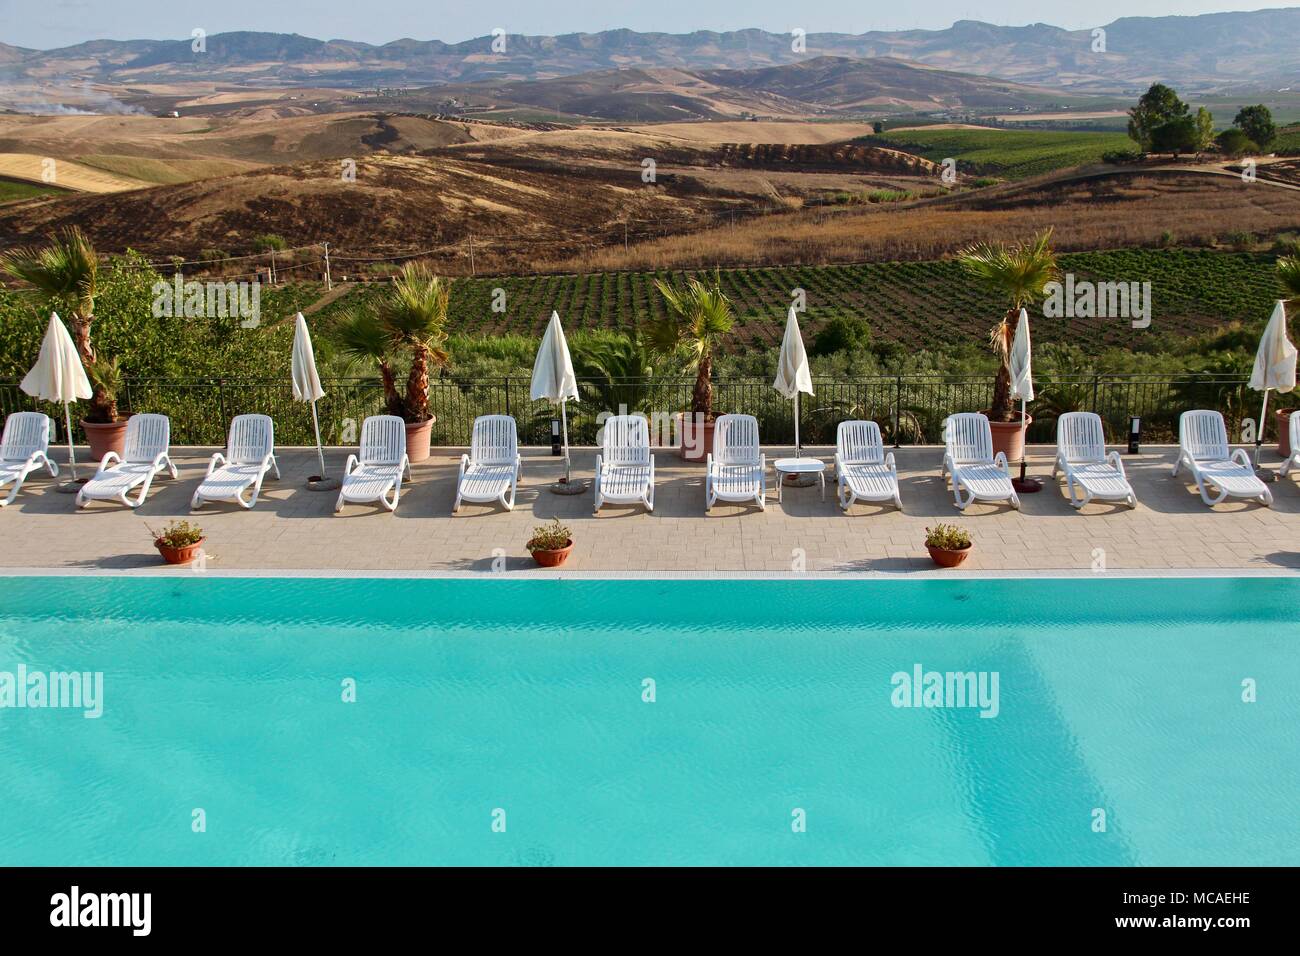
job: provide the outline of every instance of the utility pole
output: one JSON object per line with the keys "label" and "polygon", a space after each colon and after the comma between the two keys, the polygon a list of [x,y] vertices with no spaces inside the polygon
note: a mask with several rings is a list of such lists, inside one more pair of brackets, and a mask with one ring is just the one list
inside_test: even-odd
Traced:
{"label": "utility pole", "polygon": [[476,271],[474,253],[473,239],[472,234],[468,234],[468,241],[471,263],[471,272],[473,276],[476,276]]}
{"label": "utility pole", "polygon": [[332,290],[332,282],[330,270],[329,243],[325,241],[324,246],[325,281],[328,292]]}
{"label": "utility pole", "polygon": [[275,265],[275,252],[274,248],[270,248],[270,266],[269,268],[270,282],[273,286],[276,282]]}

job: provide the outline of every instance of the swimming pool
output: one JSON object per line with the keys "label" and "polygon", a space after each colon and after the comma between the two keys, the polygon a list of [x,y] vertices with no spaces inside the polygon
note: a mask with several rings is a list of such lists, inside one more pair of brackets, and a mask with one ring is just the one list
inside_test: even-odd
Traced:
{"label": "swimming pool", "polygon": [[1300,580],[1289,578],[831,581],[568,581],[192,577],[0,577],[0,673],[102,672],[101,709],[4,706],[0,719],[0,864],[514,864],[901,864],[1260,865],[1300,863],[1294,796],[1300,791],[1300,658],[1296,625]]}

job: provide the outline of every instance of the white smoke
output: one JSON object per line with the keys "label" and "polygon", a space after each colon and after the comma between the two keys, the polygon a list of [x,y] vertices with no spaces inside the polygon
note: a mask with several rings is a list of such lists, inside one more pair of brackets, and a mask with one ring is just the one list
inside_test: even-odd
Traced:
{"label": "white smoke", "polygon": [[[64,84],[41,84],[56,87],[50,92],[12,88],[0,94],[0,109],[32,115],[150,115],[145,109],[121,101],[104,91],[95,89],[84,81],[77,85],[71,82]],[[60,101],[65,97],[71,102]]]}

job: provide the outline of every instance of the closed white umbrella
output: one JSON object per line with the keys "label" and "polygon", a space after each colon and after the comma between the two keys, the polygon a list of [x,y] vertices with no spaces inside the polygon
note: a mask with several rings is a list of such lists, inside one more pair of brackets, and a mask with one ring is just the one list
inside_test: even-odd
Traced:
{"label": "closed white umbrella", "polygon": [[75,457],[70,412],[70,404],[80,399],[91,399],[93,392],[75,345],[57,313],[52,312],[36,364],[19,385],[23,391],[39,399],[64,405],[72,483],[77,481]]}
{"label": "closed white umbrella", "polygon": [[1296,387],[1297,350],[1287,337],[1287,322],[1284,301],[1278,300],[1260,342],[1248,387],[1264,392],[1260,420],[1257,430],[1255,454],[1255,465],[1258,470],[1260,451],[1264,439],[1269,390],[1287,393]]}
{"label": "closed white umbrella", "polygon": [[324,395],[315,362],[313,347],[305,318],[300,311],[296,318],[295,335],[293,345],[291,371],[294,400],[310,403],[311,407],[321,481],[313,484],[322,487],[325,476],[325,469],[316,403]]}
{"label": "closed white umbrella", "polygon": [[570,464],[567,428],[566,400],[578,398],[576,375],[558,313],[553,312],[536,357],[531,381],[530,396],[532,400],[546,400],[560,405],[563,433],[563,443],[565,463],[565,483],[569,484]]}
{"label": "closed white umbrella", "polygon": [[799,331],[796,310],[792,307],[789,311],[786,327],[778,359],[777,376],[772,386],[781,394],[794,402],[795,458],[800,457],[799,422],[799,393],[814,394],[810,370],[804,345]]}
{"label": "closed white umbrella", "polygon": [[[1011,399],[1019,398],[1021,403],[1022,444],[1023,448],[1027,431],[1027,402],[1035,398],[1033,385],[1029,320],[1027,310],[1021,307],[1010,354]],[[1022,449],[1021,470],[1018,487],[1022,490],[1038,490],[1037,480],[1031,484],[1026,477],[1027,456]]]}

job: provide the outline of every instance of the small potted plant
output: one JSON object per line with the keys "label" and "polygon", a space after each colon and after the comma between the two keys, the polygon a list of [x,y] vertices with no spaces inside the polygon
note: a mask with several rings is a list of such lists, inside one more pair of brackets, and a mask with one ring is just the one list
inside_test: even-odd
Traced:
{"label": "small potted plant", "polygon": [[186,521],[174,521],[165,526],[160,534],[149,529],[154,538],[154,543],[164,560],[169,564],[178,565],[191,563],[200,554],[205,538],[201,528]]}
{"label": "small potted plant", "polygon": [[570,529],[561,524],[557,516],[550,524],[537,527],[526,546],[537,564],[543,567],[557,567],[566,561],[573,547]]}
{"label": "small potted plant", "polygon": [[968,532],[954,525],[939,524],[932,528],[926,527],[926,546],[932,559],[937,566],[950,568],[956,567],[963,563],[971,552],[973,545]]}

